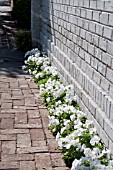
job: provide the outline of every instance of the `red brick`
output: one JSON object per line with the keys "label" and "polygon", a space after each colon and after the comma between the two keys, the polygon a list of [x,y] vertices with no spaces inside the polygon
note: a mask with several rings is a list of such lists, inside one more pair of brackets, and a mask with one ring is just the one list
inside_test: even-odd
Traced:
{"label": "red brick", "polygon": [[48,128],[49,123],[49,119],[45,117],[42,117],[42,123],[44,128]]}
{"label": "red brick", "polygon": [[24,104],[24,100],[13,100],[13,106],[23,106]]}
{"label": "red brick", "polygon": [[31,129],[38,128],[42,128],[42,125],[38,124],[16,124],[15,123],[14,128],[21,129],[29,129],[27,128]]}
{"label": "red brick", "polygon": [[43,152],[41,153],[48,152],[48,147],[46,146],[42,146],[44,147],[26,147],[22,148],[24,147],[20,148],[17,148],[17,153],[21,154],[24,153],[22,154],[33,153],[39,153]]}
{"label": "red brick", "polygon": [[30,83],[29,86],[31,89],[37,89],[38,87],[37,88],[37,84],[33,83]]}
{"label": "red brick", "polygon": [[32,94],[31,89],[26,89],[28,90],[24,89],[23,88],[22,93],[26,96],[30,94]]}
{"label": "red brick", "polygon": [[20,88],[23,89],[28,89],[29,88],[27,84],[23,85],[20,85]]}
{"label": "red brick", "polygon": [[40,153],[38,154],[36,154],[35,157],[36,164],[36,168],[44,168],[42,169],[47,168],[51,168],[52,167],[51,164],[50,154],[48,153],[42,153],[44,154]]}
{"label": "red brick", "polygon": [[24,113],[17,114],[19,113],[15,114],[15,124],[27,123],[27,115],[28,114]]}
{"label": "red brick", "polygon": [[33,141],[34,141],[41,140],[39,141],[44,140],[45,136],[44,138],[44,134],[43,129],[32,129],[30,130],[31,138]]}
{"label": "red brick", "polygon": [[39,111],[37,110],[28,110],[28,117],[31,118],[39,118],[40,116]]}
{"label": "red brick", "polygon": [[26,112],[25,108],[19,109],[21,108],[17,109],[19,108],[13,109],[15,108],[11,109],[5,109],[1,110],[1,113],[26,113]]}
{"label": "red brick", "polygon": [[5,103],[12,103],[13,102],[12,99],[1,99],[1,104],[2,102]]}
{"label": "red brick", "polygon": [[18,82],[10,82],[10,88],[17,89],[19,88],[19,86]]}
{"label": "red brick", "polygon": [[37,124],[41,125],[41,119],[36,119],[38,118],[33,119],[29,118],[31,119],[28,119],[28,124]]}
{"label": "red brick", "polygon": [[16,150],[16,141],[3,141],[2,144],[2,154],[14,154]]}
{"label": "red brick", "polygon": [[31,143],[30,134],[17,134],[17,147],[30,147],[31,145]]}
{"label": "red brick", "polygon": [[3,113],[2,115],[0,112],[0,118],[9,118],[13,119],[14,118],[14,114],[7,114]]}
{"label": "red brick", "polygon": [[1,129],[13,129],[14,120],[9,118],[5,119],[6,118],[2,118],[1,123]]}
{"label": "red brick", "polygon": [[62,158],[62,154],[60,153],[52,153],[51,155],[52,163],[52,167],[61,167],[65,166],[65,164]]}
{"label": "red brick", "polygon": [[32,93],[38,93],[38,89],[31,89]]}
{"label": "red brick", "polygon": [[4,109],[2,108],[7,109],[5,108],[9,109],[12,108],[12,103],[1,103],[1,108]]}
{"label": "red brick", "polygon": [[3,141],[15,141],[16,139],[16,135],[15,134],[9,135],[1,135],[0,133],[0,140]]}
{"label": "red brick", "polygon": [[44,140],[40,141],[32,141],[32,146],[37,147],[42,147],[47,146],[46,141],[47,140]]}
{"label": "red brick", "polygon": [[15,100],[19,100],[24,99],[24,96],[20,95],[22,96],[14,96],[10,97],[10,99]]}
{"label": "red brick", "polygon": [[12,96],[22,96],[22,94],[21,90],[15,90],[17,91],[12,91]]}
{"label": "red brick", "polygon": [[5,130],[1,130],[1,134],[22,134],[29,133],[29,129],[7,129]]}
{"label": "red brick", "polygon": [[4,169],[9,170],[13,169],[18,170],[19,166],[19,162],[0,162],[0,169],[2,170],[6,170]]}
{"label": "red brick", "polygon": [[20,110],[18,109],[23,110],[31,110],[29,109],[33,110],[37,110],[37,107],[35,106],[31,107],[33,106],[14,106],[13,109],[17,110],[15,109]]}
{"label": "red brick", "polygon": [[2,155],[2,161],[27,161],[34,160],[34,155],[32,154],[10,154],[8,155]]}
{"label": "red brick", "polygon": [[41,117],[48,117],[49,113],[47,109],[39,109],[39,110]]}
{"label": "red brick", "polygon": [[46,105],[45,107],[42,103],[38,106],[39,108],[40,109],[46,109]]}
{"label": "red brick", "polygon": [[49,150],[51,153],[60,152],[57,148],[58,148],[58,144],[56,140],[54,139],[48,139],[47,142],[48,142]]}
{"label": "red brick", "polygon": [[6,92],[8,93],[4,92],[1,94],[1,99],[9,99],[11,97],[11,93]]}
{"label": "red brick", "polygon": [[33,98],[25,98],[25,106],[37,106],[36,102],[35,104],[35,99]]}
{"label": "red brick", "polygon": [[21,161],[20,164],[20,170],[36,170],[35,167],[35,162],[33,161]]}
{"label": "red brick", "polygon": [[44,129],[44,133],[45,133],[47,139],[55,139],[55,138],[52,133],[49,129]]}

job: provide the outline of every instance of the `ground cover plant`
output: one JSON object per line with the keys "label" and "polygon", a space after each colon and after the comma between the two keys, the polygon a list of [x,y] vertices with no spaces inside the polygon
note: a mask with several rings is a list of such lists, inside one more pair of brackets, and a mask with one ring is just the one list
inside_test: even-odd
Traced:
{"label": "ground cover plant", "polygon": [[22,68],[26,70],[33,76],[34,80],[37,84],[40,89],[40,94],[43,98],[44,102],[47,107],[49,111],[49,116],[48,114],[49,122],[49,127],[54,135],[55,135],[58,142],[58,148],[64,154],[63,158],[68,166],[73,170],[113,170],[113,161],[110,152],[105,146],[101,139],[98,135],[95,127],[94,126],[92,121],[87,119],[87,115],[81,111],[79,106],[78,106],[74,89],[73,85],[64,86],[62,82],[60,81],[56,67],[52,66],[49,57],[42,53],[37,49],[32,49],[34,50],[29,51],[25,54],[25,58],[27,58],[25,61],[25,66]]}

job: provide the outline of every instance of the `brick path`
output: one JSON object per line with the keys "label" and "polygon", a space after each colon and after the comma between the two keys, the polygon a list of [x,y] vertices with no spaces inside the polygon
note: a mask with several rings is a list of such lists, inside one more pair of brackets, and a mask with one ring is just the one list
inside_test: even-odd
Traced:
{"label": "brick path", "polygon": [[41,100],[39,96],[39,92],[36,84],[31,81],[29,75],[22,75],[15,78],[3,76],[0,76],[0,97],[1,95],[0,104],[0,161],[0,169],[9,170],[67,170],[64,163],[61,158],[62,156],[55,148],[58,146],[52,134],[48,129],[48,110],[41,105]]}

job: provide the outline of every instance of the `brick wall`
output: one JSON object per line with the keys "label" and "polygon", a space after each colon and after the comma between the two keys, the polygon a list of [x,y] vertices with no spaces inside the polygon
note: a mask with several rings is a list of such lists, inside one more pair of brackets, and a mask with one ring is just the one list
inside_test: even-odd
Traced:
{"label": "brick wall", "polygon": [[78,102],[84,112],[87,113],[88,118],[93,120],[99,134],[105,143],[110,149],[113,154],[113,0],[40,0],[41,4],[40,9],[41,9],[40,18],[40,43],[44,51],[51,57],[53,65],[57,67],[59,71],[59,75],[61,79],[65,84],[70,83],[74,85],[76,93],[78,97]]}

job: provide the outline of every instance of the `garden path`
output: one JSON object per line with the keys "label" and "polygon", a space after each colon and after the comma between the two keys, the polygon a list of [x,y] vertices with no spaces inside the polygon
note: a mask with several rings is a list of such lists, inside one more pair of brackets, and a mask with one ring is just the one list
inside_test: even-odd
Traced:
{"label": "garden path", "polygon": [[62,156],[60,152],[56,150],[57,144],[52,134],[48,129],[48,112],[46,108],[42,104],[41,98],[39,96],[39,91],[36,84],[32,81],[30,76],[23,72],[21,68],[23,64],[23,53],[11,47],[7,38],[6,32],[4,30],[0,25],[0,170],[65,170],[69,169],[65,167],[65,164],[61,158]]}

